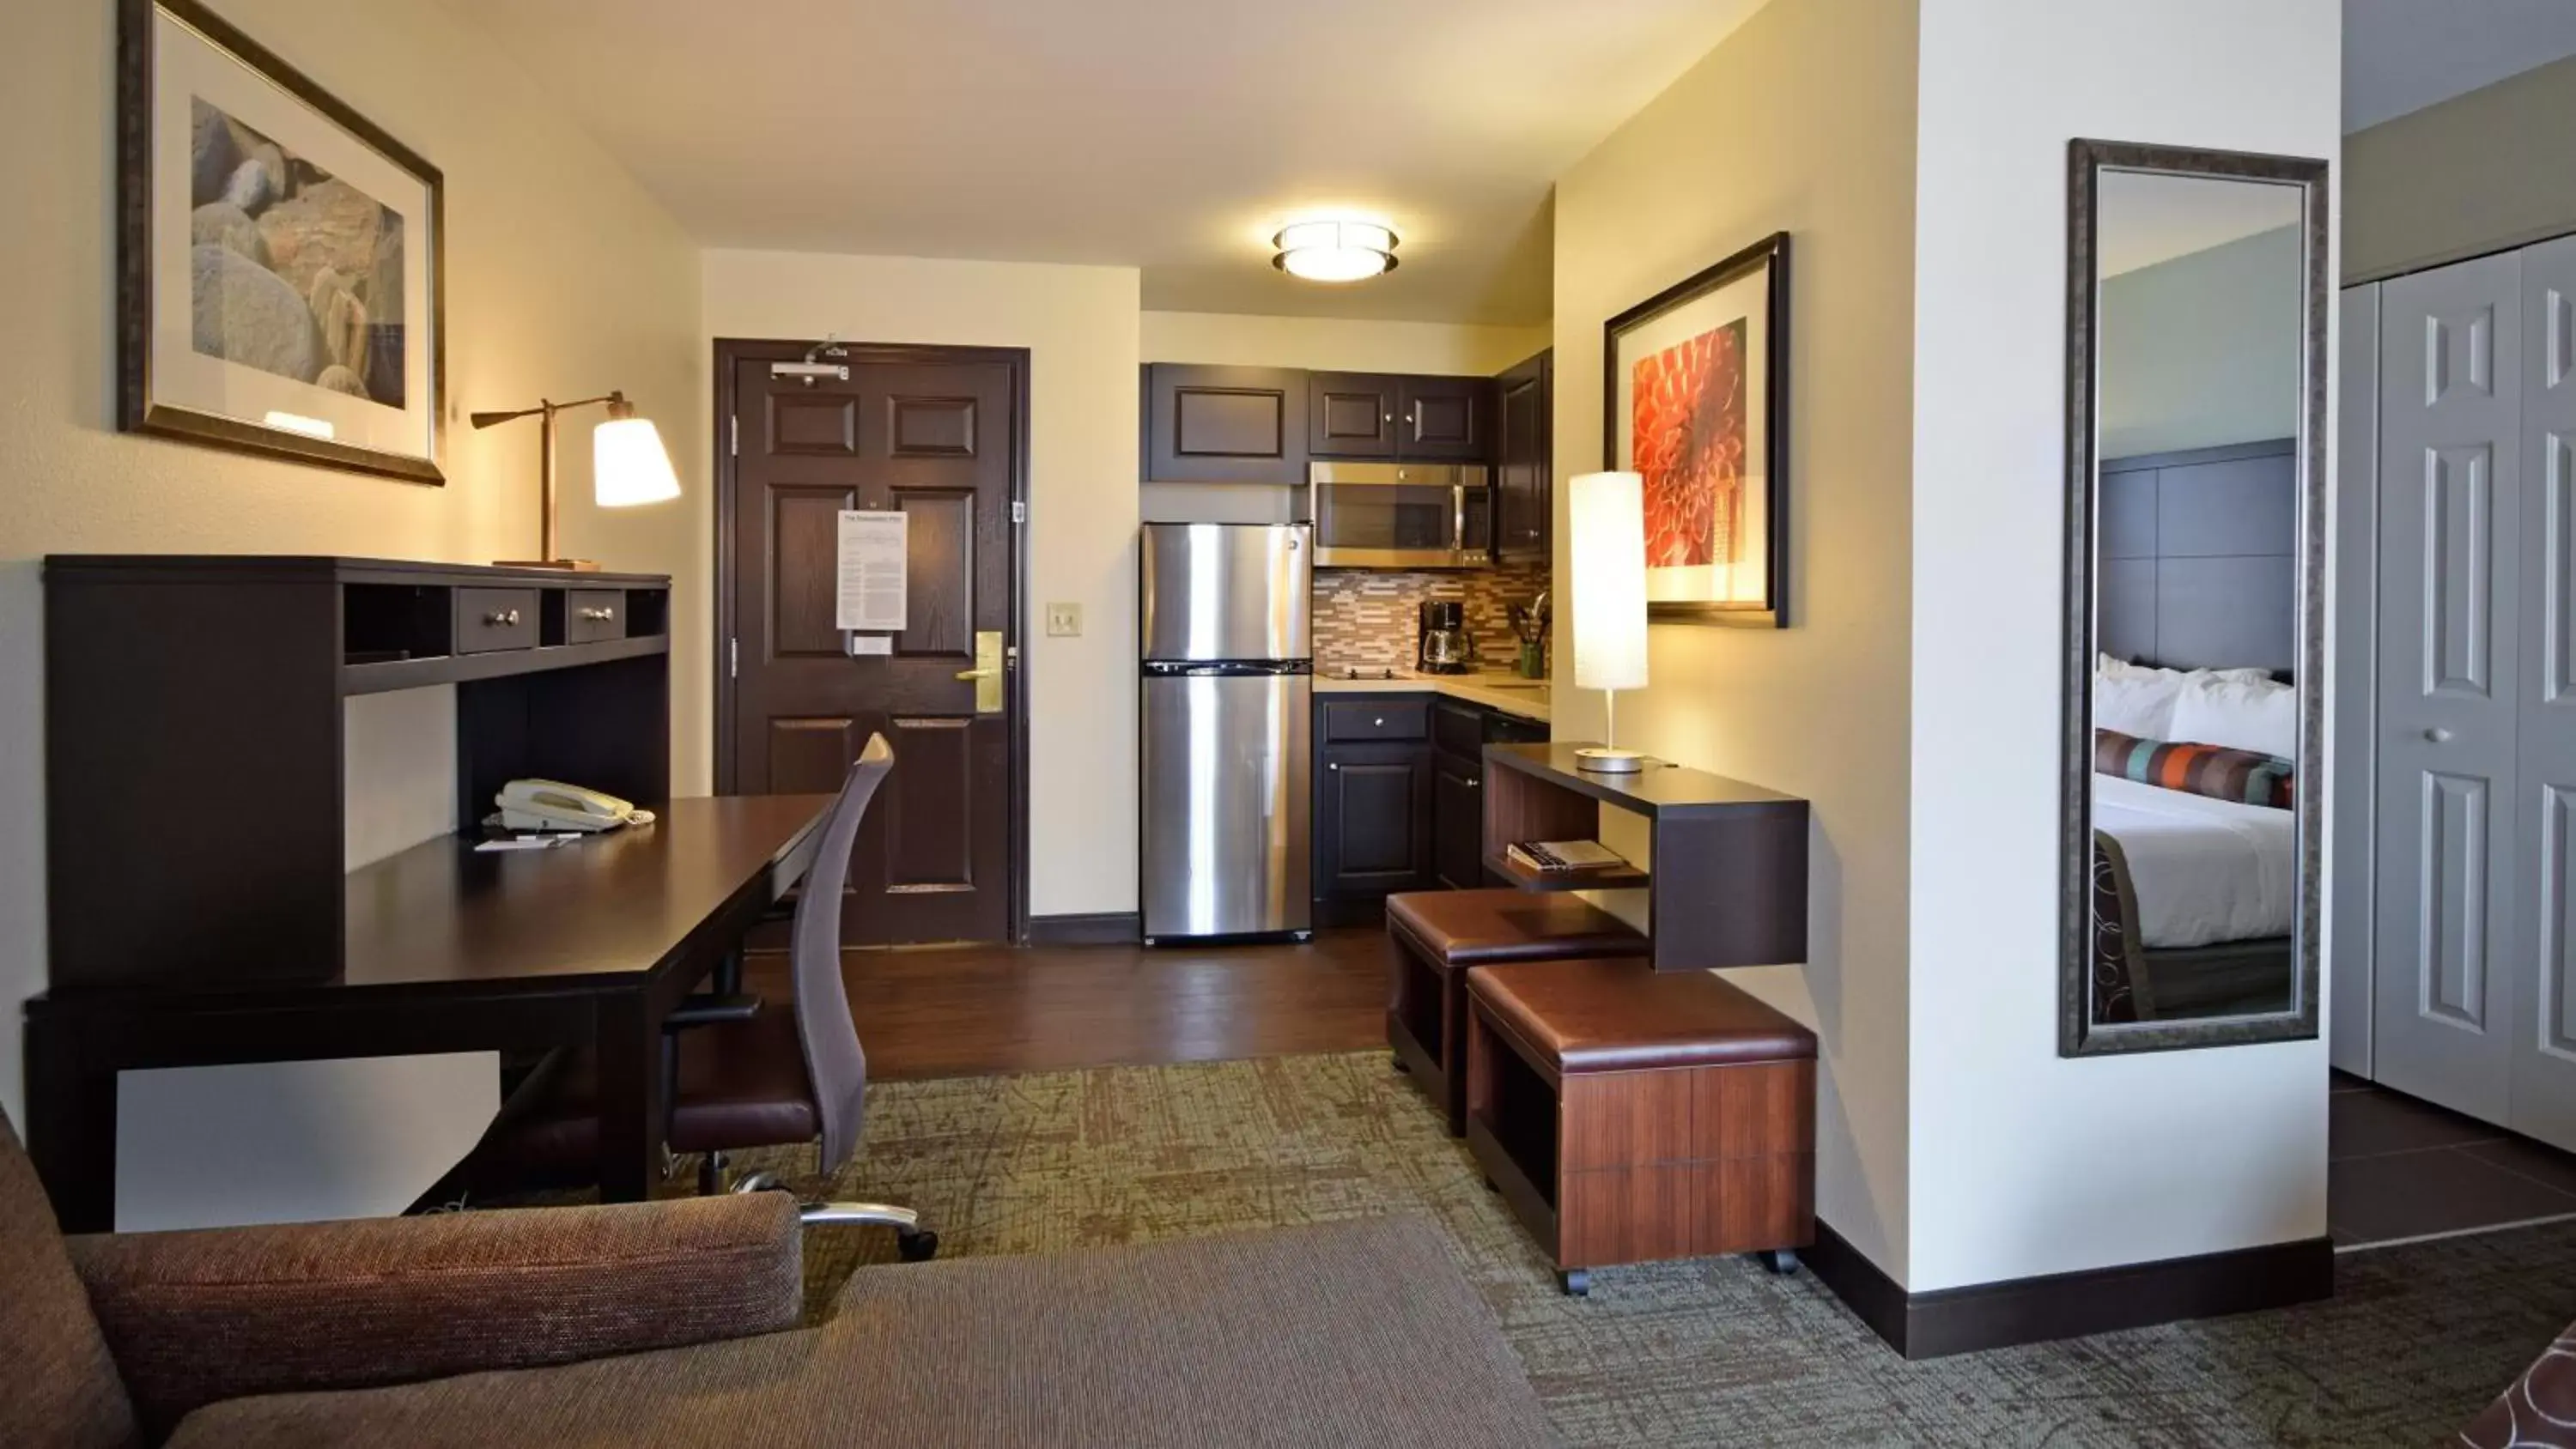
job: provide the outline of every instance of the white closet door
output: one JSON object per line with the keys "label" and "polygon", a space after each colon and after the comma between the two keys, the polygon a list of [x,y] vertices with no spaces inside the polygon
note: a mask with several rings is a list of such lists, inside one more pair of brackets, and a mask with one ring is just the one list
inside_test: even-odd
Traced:
{"label": "white closet door", "polygon": [[2370,283],[2343,291],[2339,303],[2336,483],[2333,508],[2334,560],[2330,583],[2332,617],[2328,752],[2332,774],[2312,769],[2306,790],[2325,780],[2329,839],[2325,876],[2329,989],[2326,1026],[2331,1066],[2368,1079],[2373,1073],[2372,909],[2374,708],[2379,409],[2378,405],[2380,284]]}
{"label": "white closet door", "polygon": [[2515,785],[2518,848],[2513,854],[2518,923],[2513,949],[2515,1001],[2509,1126],[2564,1148],[2576,1149],[2576,237],[2532,247],[2522,253],[2522,388],[2521,451],[2525,489],[2520,545],[2522,634]]}
{"label": "white closet door", "polygon": [[2392,1087],[2500,1124],[2509,1115],[2516,813],[2514,794],[2519,606],[2521,296],[2519,260],[2508,254],[2387,281],[2382,294],[2375,1016],[2375,1076]]}

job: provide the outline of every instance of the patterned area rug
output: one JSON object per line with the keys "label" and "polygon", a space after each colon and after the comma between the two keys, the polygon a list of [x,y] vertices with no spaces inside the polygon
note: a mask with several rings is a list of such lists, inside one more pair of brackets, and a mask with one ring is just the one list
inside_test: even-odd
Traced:
{"label": "patterned area rug", "polygon": [[[2444,1441],[2576,1317],[2576,1224],[2344,1256],[2333,1303],[1914,1364],[1889,1351],[1808,1274],[1776,1279],[1747,1259],[1715,1259],[1597,1271],[1589,1300],[1560,1296],[1548,1265],[1429,1106],[1379,1052],[877,1085],[863,1148],[837,1183],[815,1179],[807,1152],[746,1155],[810,1196],[887,1200],[917,1207],[942,1236],[942,1255],[1017,1254],[1408,1211],[1426,1213],[1447,1229],[1459,1264],[1492,1309],[1562,1434],[1576,1445],[2421,1445]],[[809,1290],[820,1312],[853,1269],[894,1258],[890,1234],[874,1229],[822,1229],[808,1239]]]}

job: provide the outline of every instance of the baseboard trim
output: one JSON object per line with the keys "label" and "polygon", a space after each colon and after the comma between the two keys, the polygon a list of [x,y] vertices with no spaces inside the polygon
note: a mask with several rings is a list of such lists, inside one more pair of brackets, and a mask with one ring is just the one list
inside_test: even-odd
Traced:
{"label": "baseboard trim", "polygon": [[1028,920],[1027,943],[1032,946],[1086,946],[1136,944],[1141,938],[1141,922],[1139,912],[1034,915]]}
{"label": "baseboard trim", "polygon": [[2334,1253],[2326,1237],[2145,1263],[2041,1276],[1910,1294],[1830,1227],[1819,1221],[1814,1246],[1801,1254],[1811,1269],[1868,1327],[1909,1359],[1923,1359],[2330,1299],[2333,1293]]}

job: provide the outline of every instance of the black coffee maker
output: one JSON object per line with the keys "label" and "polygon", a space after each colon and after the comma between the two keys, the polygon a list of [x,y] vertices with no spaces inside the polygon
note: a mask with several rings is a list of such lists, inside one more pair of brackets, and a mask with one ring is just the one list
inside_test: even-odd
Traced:
{"label": "black coffee maker", "polygon": [[1421,603],[1416,669],[1423,674],[1460,674],[1471,671],[1475,651],[1472,638],[1465,625],[1463,602],[1454,600],[1432,600]]}

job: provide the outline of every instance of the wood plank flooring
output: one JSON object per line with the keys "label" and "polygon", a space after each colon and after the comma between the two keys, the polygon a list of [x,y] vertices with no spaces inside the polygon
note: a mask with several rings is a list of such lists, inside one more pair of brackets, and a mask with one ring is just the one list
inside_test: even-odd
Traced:
{"label": "wood plank flooring", "polygon": [[[848,951],[843,962],[851,1007],[874,1081],[1216,1060],[1384,1047],[1388,982],[1383,929],[1318,931],[1312,944],[1210,947],[968,947]],[[789,996],[786,956],[755,952],[745,962],[745,988],[779,1001]]]}

